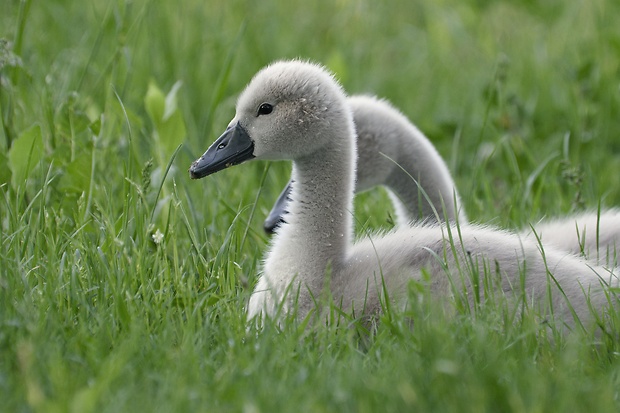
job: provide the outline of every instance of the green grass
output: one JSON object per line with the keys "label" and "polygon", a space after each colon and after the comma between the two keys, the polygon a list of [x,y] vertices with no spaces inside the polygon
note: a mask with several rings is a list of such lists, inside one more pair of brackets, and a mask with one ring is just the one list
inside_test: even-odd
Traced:
{"label": "green grass", "polygon": [[[428,134],[450,166],[471,220],[518,229],[543,217],[620,204],[620,5],[614,0],[532,2],[467,0],[372,2],[368,1],[260,2],[233,0],[225,2],[144,0],[91,2],[7,0],[0,21],[0,137],[0,412],[226,411],[490,411],[620,411],[620,344],[610,339],[594,347],[586,334],[550,339],[530,320],[510,324],[500,306],[448,315],[427,300],[415,301],[406,314],[388,313],[372,338],[342,326],[314,327],[309,332],[292,323],[258,332],[247,328],[243,310],[269,239],[262,232],[262,221],[288,177],[290,167],[282,163],[251,163],[194,183],[185,171],[233,117],[236,95],[258,69],[274,59],[302,56],[329,65],[350,93],[371,93],[388,98]],[[391,208],[383,191],[371,191],[356,198],[357,229],[389,227]]]}

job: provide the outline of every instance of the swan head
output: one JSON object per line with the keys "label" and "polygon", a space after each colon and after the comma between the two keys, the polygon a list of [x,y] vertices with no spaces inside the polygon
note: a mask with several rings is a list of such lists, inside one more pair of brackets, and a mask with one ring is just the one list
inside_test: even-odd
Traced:
{"label": "swan head", "polygon": [[351,114],[346,102],[346,96],[338,83],[326,69],[319,65],[298,60],[276,62],[264,68],[257,73],[240,96],[237,102],[235,116],[229,124],[226,130],[190,168],[190,177],[197,179],[251,159],[294,160],[310,155],[326,145],[335,134],[349,133],[352,122]]}

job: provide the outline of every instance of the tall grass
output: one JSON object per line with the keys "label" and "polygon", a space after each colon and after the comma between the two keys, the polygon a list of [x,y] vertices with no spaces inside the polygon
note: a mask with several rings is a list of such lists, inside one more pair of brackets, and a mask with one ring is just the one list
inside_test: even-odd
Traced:
{"label": "tall grass", "polygon": [[[233,117],[235,96],[259,68],[275,59],[301,56],[329,65],[350,93],[372,93],[389,99],[427,133],[451,167],[469,216],[475,221],[519,229],[543,217],[620,204],[620,56],[620,6],[613,0],[529,2],[454,0],[414,2],[318,1],[302,5],[289,2],[135,0],[90,2],[8,0],[0,17],[0,58],[0,410],[48,412],[133,411],[617,411],[620,407],[620,348],[612,336],[595,345],[586,334],[547,338],[533,319],[515,323],[500,305],[446,315],[421,286],[410,285],[411,307],[387,314],[371,338],[344,326],[315,327],[308,331],[295,324],[268,325],[259,333],[246,326],[244,308],[268,241],[261,222],[289,176],[288,164],[245,164],[199,182],[190,182],[185,171]],[[391,206],[380,189],[356,197],[357,231],[390,226]]]}

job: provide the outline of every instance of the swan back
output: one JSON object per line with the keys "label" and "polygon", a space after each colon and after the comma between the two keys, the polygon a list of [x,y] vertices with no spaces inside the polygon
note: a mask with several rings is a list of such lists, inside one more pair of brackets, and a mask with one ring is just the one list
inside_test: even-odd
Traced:
{"label": "swan back", "polygon": [[530,229],[523,231],[525,237],[538,238],[546,245],[550,245],[577,255],[583,255],[592,261],[611,266],[618,265],[617,248],[620,248],[620,209],[611,209],[598,212],[584,212],[570,216],[541,221],[534,226],[534,232]]}

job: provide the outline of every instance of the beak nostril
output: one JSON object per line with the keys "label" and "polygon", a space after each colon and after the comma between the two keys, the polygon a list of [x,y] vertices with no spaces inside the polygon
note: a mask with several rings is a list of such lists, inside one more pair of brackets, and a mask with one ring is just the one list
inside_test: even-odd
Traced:
{"label": "beak nostril", "polygon": [[218,149],[222,149],[226,147],[227,145],[224,143],[220,143],[222,144],[218,145]]}

